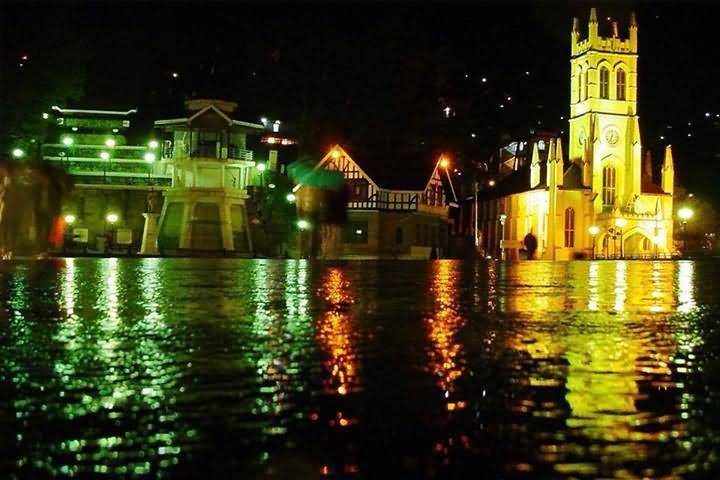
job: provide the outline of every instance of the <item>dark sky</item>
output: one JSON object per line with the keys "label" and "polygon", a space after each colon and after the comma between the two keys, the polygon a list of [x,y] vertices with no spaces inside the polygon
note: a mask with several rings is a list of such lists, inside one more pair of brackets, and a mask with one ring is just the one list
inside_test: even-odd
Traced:
{"label": "dark sky", "polygon": [[[147,129],[152,119],[174,115],[185,97],[195,95],[221,95],[239,102],[237,117],[252,121],[264,115],[301,127],[311,149],[320,150],[333,141],[420,144],[436,147],[451,136],[466,139],[453,145],[479,155],[483,147],[494,147],[505,132],[525,132],[532,127],[565,129],[569,105],[569,44],[572,16],[577,15],[585,29],[591,3],[564,2],[384,3],[341,3],[105,2],[5,3],[3,7],[3,50],[20,55],[28,39],[41,39],[45,28],[59,28],[83,41],[87,58],[86,97],[79,103],[86,108],[139,108],[138,129]],[[645,147],[660,151],[665,143],[673,142],[681,178],[691,187],[710,189],[707,171],[718,172],[720,106],[717,25],[720,20],[720,8],[712,3],[596,2],[600,16],[618,18],[624,36],[631,10],[638,13],[640,50],[639,109]],[[457,112],[450,125],[442,121],[442,109],[447,103]]]}

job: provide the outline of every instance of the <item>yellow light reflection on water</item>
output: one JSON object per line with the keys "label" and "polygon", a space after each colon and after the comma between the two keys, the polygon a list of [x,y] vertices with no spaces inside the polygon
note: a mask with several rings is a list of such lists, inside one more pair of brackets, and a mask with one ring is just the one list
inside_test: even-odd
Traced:
{"label": "yellow light reflection on water", "polygon": [[341,268],[330,268],[324,278],[319,294],[329,305],[329,309],[324,313],[319,322],[318,340],[330,357],[324,362],[325,368],[330,374],[325,383],[326,392],[345,395],[360,388],[360,381],[357,370],[357,358],[352,319],[349,314],[349,308],[354,302],[350,284]]}
{"label": "yellow light reflection on water", "polygon": [[[546,438],[538,457],[552,464],[559,474],[598,475],[598,463],[559,462],[558,452],[569,450],[573,441],[582,442],[581,438],[592,441],[596,451],[593,456],[619,465],[649,457],[652,453],[638,442],[661,442],[665,439],[677,439],[686,436],[685,426],[678,416],[668,415],[657,417],[651,406],[640,402],[645,398],[642,388],[682,388],[683,383],[673,380],[673,357],[678,340],[666,326],[667,318],[651,316],[654,308],[673,306],[672,287],[665,284],[675,265],[670,262],[659,264],[620,261],[616,262],[589,262],[585,278],[580,267],[563,283],[554,278],[563,265],[554,264],[512,265],[508,274],[508,310],[519,318],[508,340],[510,348],[532,359],[534,368],[528,370],[526,383],[528,392],[518,397],[514,410],[539,416],[564,417],[571,436],[558,443]],[[692,267],[680,265],[678,271],[678,305],[692,305]],[[538,389],[564,386],[568,412],[564,412],[564,405],[553,402],[538,403],[532,398],[541,394]],[[575,315],[585,304],[589,312],[585,315]],[[536,295],[527,294],[527,284]],[[544,290],[547,298],[538,298]]]}
{"label": "yellow light reflection on water", "polygon": [[460,329],[465,325],[466,320],[459,314],[458,295],[457,289],[460,282],[458,261],[433,261],[431,273],[432,277],[429,294],[433,299],[434,308],[430,316],[426,318],[425,322],[431,344],[431,349],[429,353],[429,368],[437,380],[438,386],[443,390],[446,400],[447,409],[450,411],[463,408],[467,405],[464,399],[455,398],[455,381],[465,372],[465,365],[462,356],[462,346],[455,336]]}

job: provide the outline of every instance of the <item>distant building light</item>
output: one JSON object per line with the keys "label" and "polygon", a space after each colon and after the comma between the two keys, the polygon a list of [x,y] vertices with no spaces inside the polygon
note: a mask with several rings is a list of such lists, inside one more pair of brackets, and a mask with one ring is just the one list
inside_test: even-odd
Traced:
{"label": "distant building light", "polygon": [[113,128],[112,131],[114,133],[119,133],[119,129],[117,128]]}
{"label": "distant building light", "polygon": [[507,96],[506,99],[508,102],[512,100],[512,97],[511,96]]}
{"label": "distant building light", "polygon": [[486,77],[482,77],[481,80],[482,83],[487,83],[488,79]]}
{"label": "distant building light", "polygon": [[544,140],[540,140],[539,142],[538,140],[538,149],[541,150],[545,150],[545,144]]}
{"label": "distant building light", "polygon": [[28,60],[28,55],[24,54],[26,55],[22,55],[21,58],[21,60],[26,61]]}
{"label": "distant building light", "polygon": [[530,76],[530,72],[529,71],[525,71],[525,75],[528,76]]}
{"label": "distant building light", "polygon": [[78,131],[78,127],[73,127],[70,129],[74,132],[77,132]]}
{"label": "distant building light", "polygon": [[296,195],[293,193],[288,193],[286,196],[286,198],[287,202],[292,203],[296,201]]}
{"label": "distant building light", "polygon": [[260,120],[263,125],[266,126],[268,122],[268,119],[266,117],[262,117]]}
{"label": "distant building light", "polygon": [[275,144],[276,142],[276,138],[274,137],[268,137],[267,139],[267,143],[270,144]]}
{"label": "distant building light", "polygon": [[504,104],[500,104],[499,107],[500,108],[502,109],[506,106]]}
{"label": "distant building light", "polygon": [[268,184],[268,188],[273,189],[277,188],[275,187],[277,186],[273,183],[269,183],[271,184]]}
{"label": "distant building light", "polygon": [[591,236],[596,236],[599,232],[600,231],[599,227],[593,225],[589,227],[589,232]]}
{"label": "distant building light", "polygon": [[297,221],[297,227],[301,230],[306,230],[310,228],[310,224],[307,220],[301,219]]}
{"label": "distant building light", "polygon": [[340,156],[340,151],[336,149],[333,149],[332,153],[331,151],[331,157],[334,159],[338,159]]}
{"label": "distant building light", "polygon": [[478,136],[474,133],[471,133],[471,138],[475,138]]}
{"label": "distant building light", "polygon": [[664,140],[665,139],[664,135],[662,135],[658,138],[660,138],[660,140]]}
{"label": "distant building light", "polygon": [[694,194],[693,193],[689,193],[688,196],[689,198],[693,198],[694,196]]}
{"label": "distant building light", "polygon": [[110,224],[117,222],[119,218],[117,214],[113,213],[109,213],[106,217],[106,219]]}
{"label": "distant building light", "polygon": [[711,113],[707,112],[705,114],[706,119],[707,117],[708,119],[711,115]]}
{"label": "distant building light", "polygon": [[180,75],[176,72],[173,72],[172,74],[172,78],[178,78],[179,76]]}
{"label": "distant building light", "polygon": [[496,185],[496,181],[492,179],[488,181],[488,184],[490,187],[494,187]]}
{"label": "distant building light", "polygon": [[275,121],[273,124],[273,132],[277,133],[278,132],[279,132],[281,122],[279,120],[275,120]]}
{"label": "distant building light", "polygon": [[288,139],[284,138],[281,140],[281,144],[283,145],[287,145],[291,143],[290,142]]}
{"label": "distant building light", "polygon": [[361,229],[356,229],[355,232],[356,235],[361,235],[363,234],[363,230]]}
{"label": "distant building light", "polygon": [[443,109],[443,113],[444,112],[446,118],[449,118],[451,114],[452,110],[451,107],[448,106]]}

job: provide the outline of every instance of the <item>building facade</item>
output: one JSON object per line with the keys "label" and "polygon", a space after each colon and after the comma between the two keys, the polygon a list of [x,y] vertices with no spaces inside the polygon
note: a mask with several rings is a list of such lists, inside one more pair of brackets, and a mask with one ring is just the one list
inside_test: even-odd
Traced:
{"label": "building facade", "polygon": [[168,166],[171,174],[171,184],[164,192],[164,201],[159,221],[157,242],[160,252],[204,251],[211,252],[219,251],[252,254],[253,248],[246,205],[249,196],[247,190],[257,174],[252,151],[247,148],[248,133],[260,134],[264,129],[263,125],[237,120],[230,117],[238,105],[233,102],[209,99],[196,99],[185,102],[187,114],[183,117],[155,121],[155,127],[162,132],[163,142],[162,163]]}
{"label": "building facade", "polygon": [[[403,175],[399,171],[387,172],[382,162],[376,162],[372,168],[370,162],[364,163],[356,157],[352,157],[344,148],[336,144],[314,168],[340,172],[343,176],[347,214],[346,221],[334,239],[322,238],[323,243],[334,242],[333,246],[324,245],[320,250],[341,258],[407,258],[424,259],[443,256],[448,243],[449,222],[448,217],[448,201],[442,174],[444,168],[439,160],[425,162],[417,158],[410,165],[417,171]],[[303,212],[313,210],[311,204],[314,200],[311,189],[301,185],[298,191],[298,201],[301,217]],[[393,164],[402,164],[395,157]]]}
{"label": "building facade", "polygon": [[63,200],[62,215],[65,222],[65,249],[102,252],[112,248],[126,250],[140,244],[144,223],[142,215],[155,192],[161,192],[168,188],[171,182],[171,176],[167,169],[160,161],[159,143],[149,138],[145,144],[129,144],[126,133],[135,110],[119,111],[102,110],[68,109],[53,107],[48,119],[52,123],[47,142],[42,145],[42,159],[52,165],[62,169],[71,177],[74,187]]}
{"label": "building facade", "polygon": [[673,251],[673,208],[674,172],[671,146],[666,147],[660,186],[653,183],[651,163],[643,169],[643,154],[637,107],[638,26],[634,14],[631,18],[628,38],[620,38],[617,22],[610,24],[612,36],[600,36],[596,9],[591,9],[587,38],[581,38],[578,19],[574,19],[571,37],[571,96],[568,156],[565,160],[561,139],[535,142],[530,169],[521,169],[481,192],[478,210],[481,243],[487,255],[512,257],[527,255],[547,259],[568,259],[580,257],[646,257],[671,255]]}

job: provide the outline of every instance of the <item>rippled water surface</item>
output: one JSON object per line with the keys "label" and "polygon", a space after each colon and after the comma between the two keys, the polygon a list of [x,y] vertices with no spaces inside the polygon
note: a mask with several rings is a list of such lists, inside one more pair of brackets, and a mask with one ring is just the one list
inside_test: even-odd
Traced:
{"label": "rippled water surface", "polygon": [[720,453],[720,262],[573,262],[569,263],[399,262],[317,263],[302,261],[183,259],[72,259],[41,263],[4,263],[0,274],[0,468],[19,478],[105,474],[182,478],[346,478],[589,477],[719,477]]}

